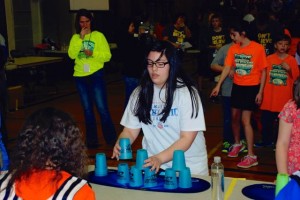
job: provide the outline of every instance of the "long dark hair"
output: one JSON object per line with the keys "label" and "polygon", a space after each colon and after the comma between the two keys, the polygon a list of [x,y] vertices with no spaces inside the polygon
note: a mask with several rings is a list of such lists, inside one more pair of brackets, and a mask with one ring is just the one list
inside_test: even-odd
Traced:
{"label": "long dark hair", "polygon": [[[174,93],[177,88],[187,87],[190,93],[191,98],[192,102],[192,111],[191,118],[194,117],[196,118],[198,115],[199,102],[200,102],[198,93],[194,86],[193,82],[189,79],[183,71],[178,55],[178,51],[169,43],[165,41],[156,41],[148,48],[147,55],[152,51],[159,52],[163,55],[165,55],[168,61],[170,66],[169,75],[167,80],[164,85],[166,89],[166,100],[165,105],[161,113],[162,117],[159,121],[165,122],[170,112],[173,102],[174,97]],[[153,83],[149,75],[145,61],[145,69],[142,76],[140,86],[140,90],[138,90],[138,99],[135,105],[134,110],[135,115],[139,118],[140,121],[146,124],[151,124],[152,122],[150,117],[150,113],[153,99],[154,88],[153,90]]]}
{"label": "long dark hair", "polygon": [[66,113],[56,109],[48,107],[35,112],[27,119],[20,132],[14,149],[12,153],[11,162],[9,172],[12,176],[8,184],[8,188],[13,185],[16,180],[19,180],[23,177],[29,177],[32,172],[38,172],[50,168],[56,172],[56,176],[54,177],[54,181],[60,179],[62,170],[76,176],[81,177],[84,175],[84,168],[87,162],[86,148],[82,138],[82,134],[70,116]]}
{"label": "long dark hair", "polygon": [[90,27],[91,31],[94,31],[95,29],[94,18],[92,12],[91,12],[86,9],[82,9],[78,10],[78,11],[76,15],[75,22],[75,27],[76,33],[80,33],[81,31],[80,21],[80,17],[85,16],[83,17],[87,17],[90,21]]}
{"label": "long dark hair", "polygon": [[297,106],[297,110],[298,109],[300,108],[300,78],[299,76],[295,82],[294,81],[293,90],[293,99]]}

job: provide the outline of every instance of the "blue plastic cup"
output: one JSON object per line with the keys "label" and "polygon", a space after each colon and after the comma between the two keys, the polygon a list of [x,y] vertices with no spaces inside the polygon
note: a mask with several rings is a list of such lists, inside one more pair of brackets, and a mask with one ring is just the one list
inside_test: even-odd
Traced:
{"label": "blue plastic cup", "polygon": [[95,176],[106,176],[107,174],[107,170],[106,157],[105,153],[98,153],[96,154],[95,169]]}
{"label": "blue plastic cup", "polygon": [[121,148],[120,153],[119,159],[132,159],[132,151],[131,147],[130,140],[129,138],[120,138],[119,140],[119,144]]}
{"label": "blue plastic cup", "polygon": [[118,164],[117,180],[117,183],[124,184],[129,183],[129,168],[127,163],[122,163]]}
{"label": "blue plastic cup", "polygon": [[165,189],[175,189],[179,186],[177,186],[177,182],[176,171],[171,168],[167,168],[165,171],[164,186]]}
{"label": "blue plastic cup", "polygon": [[139,149],[137,150],[136,161],[136,167],[141,170],[143,170],[146,168],[143,168],[144,162],[147,158],[148,160],[148,155],[147,150],[143,149]]}
{"label": "blue plastic cup", "polygon": [[150,168],[145,168],[144,171],[144,186],[147,187],[153,187],[157,186],[157,174],[156,176],[155,170],[151,171]]}
{"label": "blue plastic cup", "polygon": [[172,167],[174,170],[179,172],[184,169],[186,168],[186,166],[184,152],[183,150],[175,150],[173,154],[173,158]]}
{"label": "blue plastic cup", "polygon": [[181,170],[179,174],[179,184],[178,184],[180,188],[191,188],[192,186],[192,182],[190,168],[186,167],[186,168]]}
{"label": "blue plastic cup", "polygon": [[142,176],[142,171],[139,169],[135,167],[137,166],[131,166],[130,171],[130,178],[129,185],[132,187],[139,187],[143,185]]}

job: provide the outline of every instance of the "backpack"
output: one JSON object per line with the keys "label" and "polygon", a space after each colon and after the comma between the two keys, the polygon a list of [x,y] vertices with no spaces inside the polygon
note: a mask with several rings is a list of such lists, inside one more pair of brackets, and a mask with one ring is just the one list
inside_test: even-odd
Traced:
{"label": "backpack", "polygon": [[[0,172],[3,171],[7,171],[9,167],[9,160],[7,152],[4,144],[2,140],[2,135],[1,131],[0,132]],[[0,130],[1,130],[1,113],[0,114]]]}

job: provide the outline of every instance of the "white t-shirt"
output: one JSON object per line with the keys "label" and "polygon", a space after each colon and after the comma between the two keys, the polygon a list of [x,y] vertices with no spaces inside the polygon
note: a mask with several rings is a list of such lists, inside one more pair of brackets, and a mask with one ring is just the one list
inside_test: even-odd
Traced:
{"label": "white t-shirt", "polygon": [[[164,106],[165,98],[165,89],[161,90],[158,87],[154,86],[153,102],[150,116],[151,116],[152,123],[147,125],[139,121],[139,119],[135,116],[133,112],[137,98],[139,87],[132,94],[121,121],[121,125],[122,125],[128,128],[135,129],[142,128],[144,136],[142,143],[143,148],[147,150],[149,157],[157,154],[166,149],[180,138],[180,131],[198,131],[198,133],[190,148],[185,153],[186,166],[191,168],[191,174],[208,175],[208,167],[207,154],[205,140],[203,133],[206,129],[202,105],[198,95],[199,105],[198,116],[191,118],[192,110],[192,101],[187,87],[176,89],[174,96],[173,104],[169,115],[165,123],[161,122],[160,119],[163,115],[159,115]],[[171,161],[160,166],[164,169],[172,167],[172,161]]]}

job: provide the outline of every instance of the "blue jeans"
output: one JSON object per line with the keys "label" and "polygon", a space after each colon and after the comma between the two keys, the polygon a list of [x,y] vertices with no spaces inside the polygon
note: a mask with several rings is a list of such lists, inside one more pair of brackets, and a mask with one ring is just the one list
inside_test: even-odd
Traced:
{"label": "blue jeans", "polygon": [[131,77],[125,76],[124,75],[125,89],[125,103],[124,107],[125,109],[127,105],[131,94],[134,90],[139,84],[139,79]]}
{"label": "blue jeans", "polygon": [[106,88],[105,83],[103,79],[104,73],[103,68],[91,75],[83,77],[75,77],[76,86],[80,96],[82,106],[84,111],[86,131],[86,139],[87,145],[93,145],[98,144],[97,128],[95,115],[93,109],[95,104],[98,112],[100,116],[102,127],[102,132],[105,140],[107,144],[112,144],[116,141],[117,135],[109,111],[107,101]]}
{"label": "blue jeans", "polygon": [[278,132],[278,123],[279,119],[278,116],[279,112],[273,112],[265,110],[262,110],[261,116],[262,132],[262,142],[266,144],[270,144],[273,142],[276,144]]}

